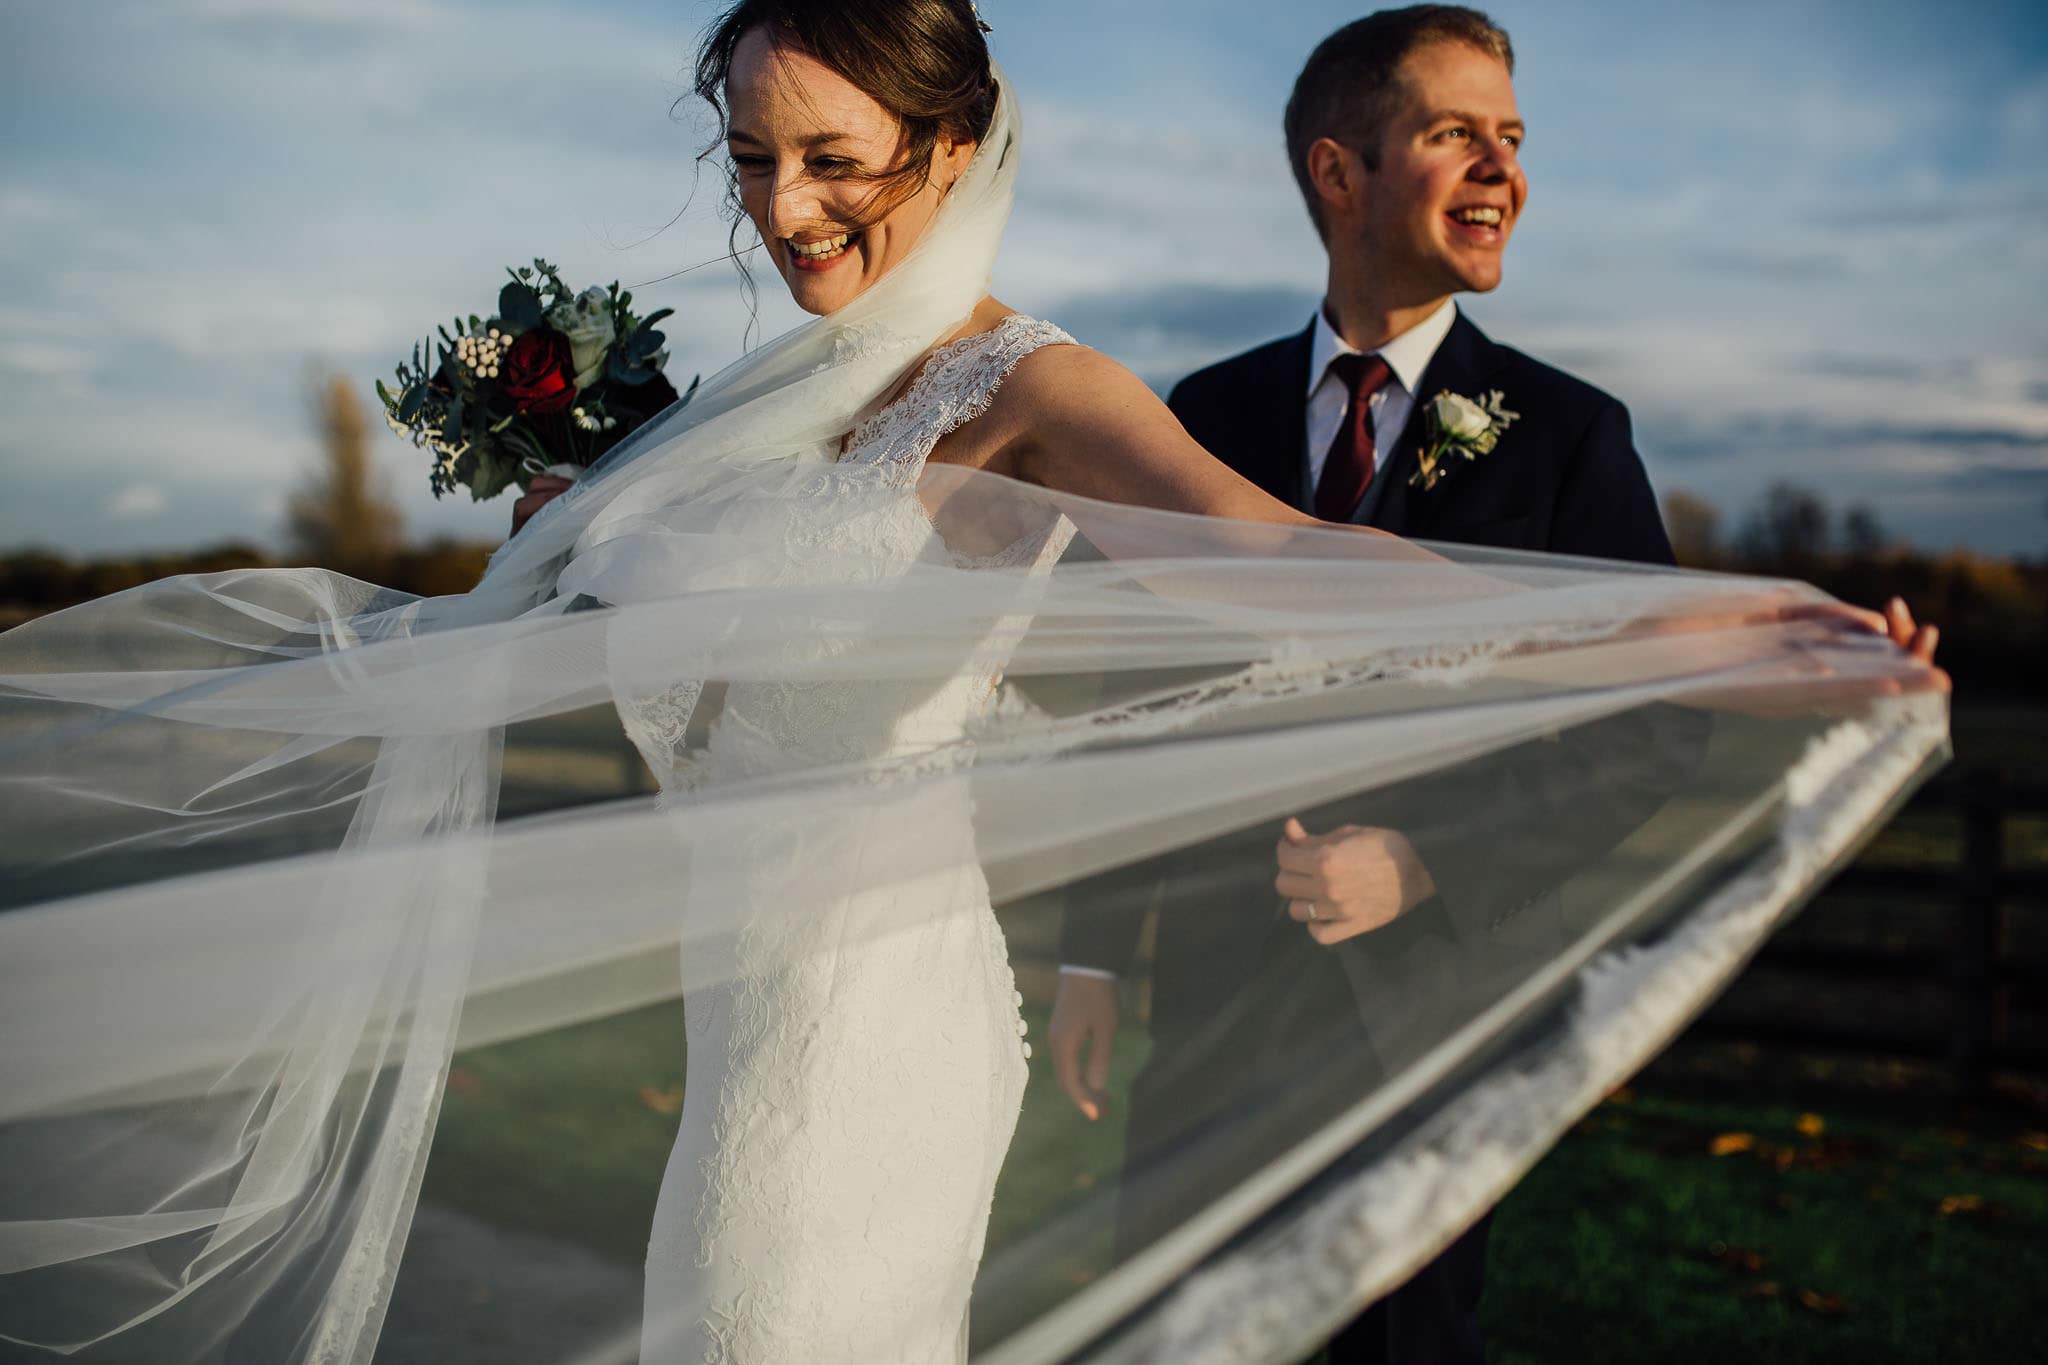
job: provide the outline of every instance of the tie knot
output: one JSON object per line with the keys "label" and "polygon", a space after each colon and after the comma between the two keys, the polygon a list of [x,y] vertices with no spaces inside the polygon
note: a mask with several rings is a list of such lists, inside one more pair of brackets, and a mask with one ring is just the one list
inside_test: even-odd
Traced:
{"label": "tie knot", "polygon": [[1390,367],[1380,355],[1351,352],[1334,357],[1330,363],[1330,368],[1354,395],[1362,398],[1371,396],[1387,383],[1391,376]]}

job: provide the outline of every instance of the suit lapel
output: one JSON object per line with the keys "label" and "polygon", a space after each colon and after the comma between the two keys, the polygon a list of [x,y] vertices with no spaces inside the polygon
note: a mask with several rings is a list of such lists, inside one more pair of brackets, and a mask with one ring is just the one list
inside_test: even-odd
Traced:
{"label": "suit lapel", "polygon": [[1297,508],[1306,507],[1310,497],[1306,479],[1306,392],[1314,326],[1310,327],[1274,351],[1271,374],[1248,388],[1246,414],[1251,439],[1246,448],[1254,452],[1255,466],[1240,471],[1277,498]]}
{"label": "suit lapel", "polygon": [[1213,451],[1227,465],[1293,508],[1303,505],[1306,473],[1302,459],[1309,444],[1309,406],[1303,395],[1309,391],[1309,352],[1316,328],[1312,322],[1307,331],[1265,348],[1237,380],[1227,437]]}
{"label": "suit lapel", "polygon": [[1408,482],[1420,468],[1420,447],[1427,431],[1426,410],[1436,395],[1445,390],[1475,398],[1503,362],[1498,349],[1460,310],[1425,372],[1400,436],[1389,457],[1382,462],[1353,521],[1398,534],[1408,534],[1417,498],[1424,495]]}

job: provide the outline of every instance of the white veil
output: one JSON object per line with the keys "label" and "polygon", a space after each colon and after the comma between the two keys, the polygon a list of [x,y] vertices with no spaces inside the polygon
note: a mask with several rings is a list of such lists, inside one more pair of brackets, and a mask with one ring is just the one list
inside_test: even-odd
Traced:
{"label": "white veil", "polygon": [[[998,900],[1027,914],[1110,915],[1207,849],[1255,885],[1272,872],[1230,839],[1311,807],[1505,764],[1613,724],[1652,718],[1619,752],[1591,745],[1581,788],[1654,787],[1638,818],[1564,881],[1559,907],[1481,927],[1421,996],[1377,1022],[1375,1075],[1305,1069],[1289,1085],[1321,1099],[1282,1143],[1244,1143],[1259,1106],[1215,1097],[1129,1171],[1203,1193],[1188,1220],[1055,1300],[1027,1286],[1077,1221],[1100,1223],[1110,1189],[1026,1209],[990,1253],[976,1301],[978,1343],[1004,1359],[1054,1359],[1093,1345],[1121,1359],[1260,1358],[1389,1283],[1478,1212],[1588,1101],[1676,1029],[1942,749],[1946,714],[1895,649],[1785,608],[1823,600],[1800,586],[1485,552],[1435,553],[1348,532],[1234,524],[1093,502],[936,466],[910,491],[834,472],[839,442],[984,295],[1018,170],[1018,115],[1006,86],[990,134],[911,259],[842,311],[802,326],[705,383],[690,406],[648,425],[507,544],[469,595],[419,600],[318,570],[234,572],[160,582],[27,624],[0,637],[0,1027],[0,1341],[80,1359],[369,1361],[377,1344],[456,1048],[541,1033],[677,997],[720,969],[716,946],[752,916],[803,914],[802,893],[769,907],[692,880],[678,839],[735,841],[906,812],[864,864],[876,885],[908,884],[960,850],[919,840],[912,816],[935,782],[969,784],[980,860]],[[707,682],[904,690],[956,676],[966,659],[988,660],[1004,684],[973,736],[910,753],[859,752],[690,785]],[[884,573],[821,549],[800,580],[779,572],[808,529],[901,496],[920,496],[951,556]],[[1064,517],[1101,553],[1035,572],[1001,557]],[[1201,1314],[1269,1299],[1295,1305],[1250,1339],[1207,1331]],[[615,730],[591,729],[591,708],[619,709],[670,798],[645,796]],[[1486,808],[1455,802],[1441,844],[1492,847]],[[1198,1300],[1157,1296],[1206,1261]],[[1011,1162],[1063,1159],[1057,1135]]]}

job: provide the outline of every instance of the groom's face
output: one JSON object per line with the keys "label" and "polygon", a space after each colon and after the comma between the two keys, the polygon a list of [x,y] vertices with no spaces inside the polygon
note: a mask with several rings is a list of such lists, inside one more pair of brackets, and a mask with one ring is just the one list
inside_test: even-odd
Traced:
{"label": "groom's face", "polygon": [[1362,249],[1373,273],[1407,282],[1422,298],[1493,289],[1501,282],[1503,253],[1527,197],[1527,184],[1518,159],[1524,131],[1508,69],[1490,54],[1460,42],[1438,42],[1412,52],[1401,67],[1401,97],[1379,143],[1376,168],[1365,170],[1354,249]]}

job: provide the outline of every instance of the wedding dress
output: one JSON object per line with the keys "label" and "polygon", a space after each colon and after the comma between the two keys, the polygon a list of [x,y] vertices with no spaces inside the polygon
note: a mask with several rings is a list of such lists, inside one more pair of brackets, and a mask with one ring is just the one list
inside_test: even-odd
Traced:
{"label": "wedding dress", "polygon": [[[929,842],[950,850],[935,873],[901,884],[865,885],[858,868],[878,844],[865,827],[875,817],[853,802],[821,829],[773,828],[743,842],[692,847],[692,871],[726,858],[743,897],[780,910],[744,924],[709,984],[686,995],[689,1062],[681,1124],[657,1204],[647,1266],[641,1362],[943,1362],[963,1359],[965,1316],[987,1226],[991,1194],[1021,1106],[1029,1048],[1009,958],[974,847],[970,795],[963,783],[939,782],[890,820],[914,819]],[[861,561],[877,575],[954,559],[916,495],[917,480],[937,441],[986,409],[1003,377],[1031,350],[1072,340],[1046,323],[1011,315],[990,331],[942,347],[903,396],[857,428],[837,465],[818,474],[815,534],[794,536],[780,584]],[[952,674],[928,686],[761,683],[729,687],[694,780],[716,781],[942,752],[964,762],[969,723],[990,705],[1003,641],[993,636]],[[673,695],[652,708],[625,706],[629,731],[658,772],[685,743]],[[979,564],[1043,568],[1059,557],[1073,531],[1063,520]],[[798,908],[782,904],[795,857],[809,886],[831,881],[854,889]]]}

